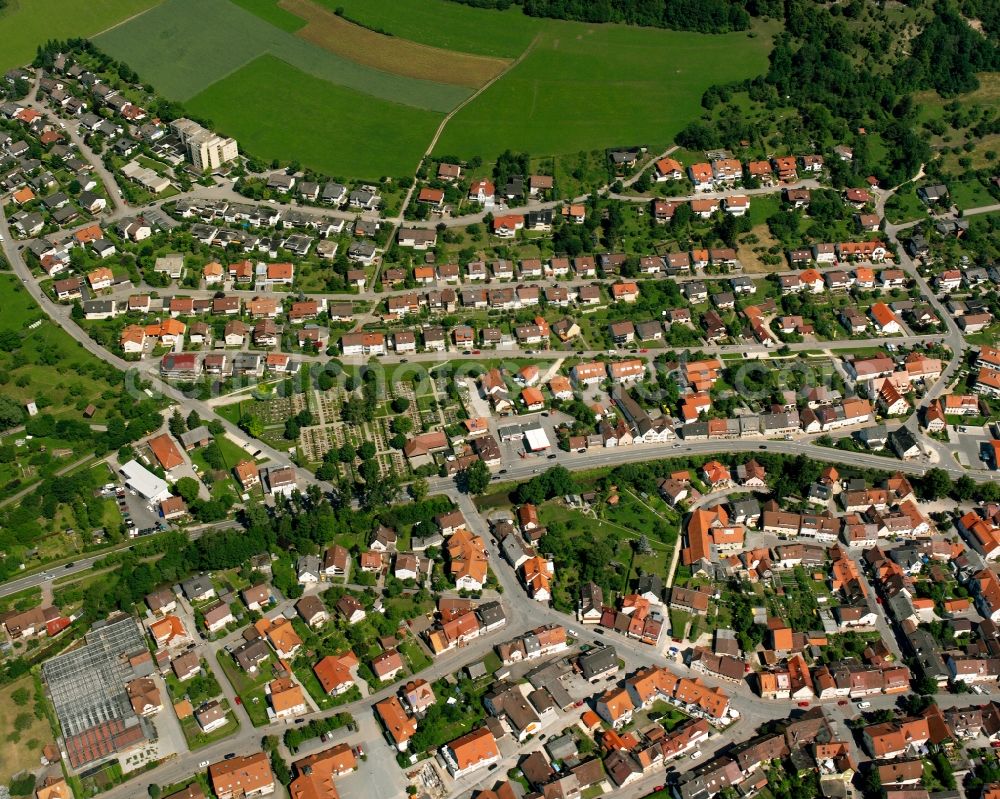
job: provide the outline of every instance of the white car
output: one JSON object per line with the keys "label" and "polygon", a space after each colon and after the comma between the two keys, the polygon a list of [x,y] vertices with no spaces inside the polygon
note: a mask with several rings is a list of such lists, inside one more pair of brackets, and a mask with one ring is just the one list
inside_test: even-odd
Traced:
{"label": "white car", "polygon": [[858,709],[863,710],[869,709],[871,706],[871,702],[867,701],[862,701],[857,703]]}
{"label": "white car", "polygon": [[702,753],[700,750],[696,750],[691,754],[690,759],[695,760],[699,759],[702,755]]}
{"label": "white car", "polygon": [[206,768],[210,765],[208,761],[203,761],[199,764],[199,768]]}

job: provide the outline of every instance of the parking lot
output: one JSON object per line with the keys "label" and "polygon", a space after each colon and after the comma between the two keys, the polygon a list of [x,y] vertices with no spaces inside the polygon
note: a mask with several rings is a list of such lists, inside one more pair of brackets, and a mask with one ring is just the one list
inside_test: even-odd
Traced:
{"label": "parking lot", "polygon": [[964,455],[967,460],[968,468],[980,470],[987,470],[992,468],[991,459],[991,452],[988,443],[993,438],[989,434],[987,429],[982,427],[957,425],[952,430],[949,437],[953,447]]}

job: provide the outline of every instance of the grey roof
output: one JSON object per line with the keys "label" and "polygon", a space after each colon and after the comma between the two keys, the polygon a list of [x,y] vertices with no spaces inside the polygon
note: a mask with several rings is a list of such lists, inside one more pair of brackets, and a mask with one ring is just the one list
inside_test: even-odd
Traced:
{"label": "grey roof", "polygon": [[899,453],[903,453],[917,446],[916,440],[911,432],[906,427],[900,427],[890,433],[888,438],[891,446]]}
{"label": "grey roof", "polygon": [[589,679],[617,667],[617,654],[613,646],[602,646],[580,655],[578,661],[584,677]]}
{"label": "grey roof", "polygon": [[186,431],[179,436],[179,439],[185,447],[196,445],[202,441],[211,439],[211,434],[206,426],[202,425],[191,430]]}
{"label": "grey roof", "polygon": [[318,577],[322,569],[322,564],[320,558],[314,555],[301,556],[297,561],[296,566],[296,573],[301,576],[306,573],[310,573]]}
{"label": "grey roof", "polygon": [[658,574],[645,574],[640,577],[637,587],[637,593],[641,595],[648,593],[652,593],[662,598],[663,592],[663,582]]}
{"label": "grey roof", "polygon": [[505,613],[500,602],[494,601],[490,601],[481,604],[475,611],[483,626],[489,626],[506,621]]}
{"label": "grey roof", "polygon": [[214,589],[214,585],[208,576],[204,575],[197,575],[185,581],[181,584],[185,596],[189,599],[207,592]]}
{"label": "grey roof", "polygon": [[754,497],[749,499],[739,500],[732,503],[733,513],[736,516],[759,516],[761,512],[760,504]]}
{"label": "grey roof", "polygon": [[115,306],[114,300],[89,300],[83,303],[83,311],[88,314],[95,313],[113,313]]}
{"label": "grey roof", "polygon": [[545,749],[554,760],[563,760],[569,757],[575,756],[578,752],[574,736],[571,734],[566,734],[556,738],[550,739],[545,745]]}

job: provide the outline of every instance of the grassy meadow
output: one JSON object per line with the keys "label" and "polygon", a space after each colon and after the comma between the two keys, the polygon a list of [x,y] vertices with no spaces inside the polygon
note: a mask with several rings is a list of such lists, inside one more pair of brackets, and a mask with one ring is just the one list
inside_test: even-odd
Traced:
{"label": "grassy meadow", "polygon": [[0,72],[33,61],[38,46],[49,40],[93,35],[157,4],[160,0],[68,0],[16,0],[0,13]]}
{"label": "grassy meadow", "polygon": [[587,26],[576,23],[552,22],[546,26],[539,40],[526,58],[455,115],[443,132],[435,151],[467,157],[478,155],[488,161],[507,148],[537,155],[557,155],[591,149],[641,144],[664,145],[700,111],[701,95],[708,86],[739,79],[765,71],[771,36],[740,33],[715,36],[620,26]]}
{"label": "grassy meadow", "polygon": [[[264,55],[271,55],[318,79],[383,100],[421,109],[443,112],[451,109],[469,95],[471,90],[464,87],[394,75],[349,60],[308,42],[227,0],[167,0],[156,8],[96,38],[97,45],[114,57],[126,62],[168,99],[185,102]],[[286,115],[291,106],[307,101],[295,92],[279,95],[268,93],[266,83],[259,85],[254,107],[269,108],[277,115]],[[220,114],[210,114],[213,119],[221,121]],[[284,157],[293,158],[297,155],[290,151]]]}
{"label": "grassy meadow", "polygon": [[310,0],[281,0],[280,7],[309,22],[305,27],[297,31],[297,35],[305,40],[354,62],[396,75],[477,88],[503,72],[509,64],[509,60],[476,55],[433,47],[398,37],[379,33],[347,20]]}
{"label": "grassy meadow", "polygon": [[[399,176],[412,173],[441,118],[438,114],[375,99],[313,77],[272,56],[262,56],[185,103],[192,112],[209,119],[224,133],[236,137],[247,151],[264,158],[295,159],[327,174],[376,179],[384,175]],[[268,96],[288,99],[281,113],[261,114],[261,98]]]}
{"label": "grassy meadow", "polygon": [[342,7],[347,18],[377,30],[434,47],[503,58],[515,58],[527,48],[538,33],[552,21],[525,16],[517,5],[505,11],[479,9],[445,0],[315,0],[332,11]]}
{"label": "grassy meadow", "polygon": [[21,404],[42,398],[39,407],[59,418],[66,416],[79,419],[79,412],[91,402],[98,407],[93,421],[102,421],[109,402],[104,393],[114,400],[121,389],[110,385],[105,378],[113,369],[89,354],[67,333],[44,314],[13,274],[1,274],[0,279],[0,305],[4,309],[0,319],[0,331],[13,331],[22,337],[21,347],[12,353],[0,353],[0,372],[3,378],[2,390],[5,396]]}
{"label": "grassy meadow", "polygon": [[[441,119],[493,76],[501,76],[448,122],[434,152],[490,161],[505,149],[556,157],[634,145],[665,146],[683,126],[701,113],[700,98],[706,87],[763,73],[776,25],[758,25],[753,32],[715,36],[617,25],[595,25],[527,17],[517,6],[502,12],[475,8],[444,0],[164,0],[159,6],[96,38],[100,47],[129,64],[167,98],[182,102],[221,131],[239,138],[244,151],[267,159],[294,160],[328,174],[359,178],[411,174]],[[343,18],[328,12],[343,8]]]}
{"label": "grassy meadow", "polygon": [[305,19],[280,7],[275,0],[230,0],[235,4],[256,15],[278,28],[291,33],[298,31],[306,25]]}

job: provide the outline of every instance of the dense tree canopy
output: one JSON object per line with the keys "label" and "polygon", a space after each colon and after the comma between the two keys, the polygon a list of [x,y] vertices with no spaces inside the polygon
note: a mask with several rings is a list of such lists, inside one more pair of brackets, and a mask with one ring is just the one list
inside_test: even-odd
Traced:
{"label": "dense tree canopy", "polygon": [[751,15],[780,15],[781,4],[776,0],[456,0],[475,7],[505,9],[515,4],[522,5],[525,15],[581,21],[591,23],[613,22],[645,26],[714,33],[749,29]]}

